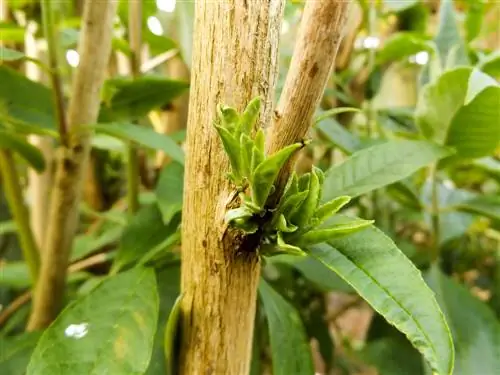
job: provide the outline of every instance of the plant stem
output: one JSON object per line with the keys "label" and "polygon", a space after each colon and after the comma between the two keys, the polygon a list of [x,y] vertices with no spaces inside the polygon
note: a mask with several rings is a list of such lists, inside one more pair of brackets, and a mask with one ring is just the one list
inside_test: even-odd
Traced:
{"label": "plant stem", "polygon": [[431,220],[433,239],[433,246],[431,259],[434,263],[438,261],[440,252],[440,240],[441,236],[440,225],[440,218],[439,195],[439,186],[437,178],[437,165],[433,164],[430,170],[431,188]]}
{"label": "plant stem", "polygon": [[[129,0],[129,42],[132,53],[131,58],[131,71],[134,78],[140,76],[141,59],[142,14],[143,9],[142,5],[142,1],[133,0]],[[139,201],[138,197],[139,193],[139,161],[138,152],[136,144],[133,141],[129,143],[128,150],[127,181],[127,190],[128,210],[131,215],[135,213],[139,207]]]}
{"label": "plant stem", "polygon": [[[35,289],[32,312],[27,327],[29,331],[43,329],[53,321],[63,306],[67,269],[74,238],[79,222],[79,207],[84,179],[84,174],[91,147],[90,131],[81,125],[69,140],[69,147],[62,147],[57,157],[56,170],[48,216],[47,233],[42,259],[39,279]],[[116,13],[117,2],[113,0],[86,1],[82,24],[82,28],[79,46],[80,63],[75,73],[68,111],[68,125],[73,126],[95,123],[98,117],[100,102],[100,91],[104,82],[107,64],[109,60],[113,30],[113,20]]]}
{"label": "plant stem", "polygon": [[64,96],[57,55],[57,42],[53,9],[52,6],[53,0],[42,0],[41,4],[45,38],[47,42],[48,50],[48,57],[51,74],[50,75],[52,85],[56,111],[58,122],[58,128],[61,142],[64,146],[68,146],[68,137],[67,133],[68,129],[65,112],[64,101]]}
{"label": "plant stem", "polygon": [[15,167],[15,161],[10,151],[6,150],[0,149],[0,170],[2,177],[2,184],[4,188],[5,194],[7,200],[15,222],[24,258],[28,266],[33,285],[35,285],[39,272],[39,253],[33,233],[30,226],[28,209],[25,204],[18,174]]}

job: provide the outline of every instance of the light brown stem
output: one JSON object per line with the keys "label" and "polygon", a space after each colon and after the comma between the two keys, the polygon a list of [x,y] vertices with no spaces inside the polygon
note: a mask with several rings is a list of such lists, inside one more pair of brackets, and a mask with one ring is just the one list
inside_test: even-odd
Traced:
{"label": "light brown stem", "polygon": [[66,273],[70,252],[79,220],[78,211],[85,168],[90,149],[90,138],[84,124],[96,123],[100,102],[100,92],[104,79],[111,49],[112,27],[117,4],[115,0],[86,1],[82,25],[83,24],[79,46],[80,63],[75,73],[68,113],[69,136],[69,147],[60,149],[58,155],[56,173],[48,220],[48,230],[43,253],[40,275],[35,292],[33,308],[28,325],[28,330],[42,329],[51,323],[62,307],[66,278]]}
{"label": "light brown stem", "polygon": [[263,103],[260,119],[261,124],[268,124],[271,118],[273,95],[276,81],[279,32],[285,0],[236,0],[216,1],[201,0],[196,2],[190,100],[187,133],[187,149],[182,230],[182,336],[181,353],[178,373],[185,375],[216,374],[249,374],[257,290],[260,267],[255,244],[224,231],[224,215],[227,209],[227,201],[232,189],[226,176],[229,169],[229,161],[213,127],[217,104],[222,103],[242,110],[253,97],[260,95]]}
{"label": "light brown stem", "polygon": [[[349,2],[340,0],[324,0],[322,1],[308,1],[305,7],[290,67],[274,118],[274,124],[270,131],[269,141],[266,148],[268,154],[274,153],[286,146],[302,140],[306,135],[309,129],[313,115],[321,99],[339,47],[349,7]],[[276,191],[269,203],[273,205],[280,196],[290,173],[294,160],[290,160],[280,173],[276,182]]]}
{"label": "light brown stem", "polygon": [[[39,172],[33,169],[29,169],[28,176],[29,185],[28,189],[30,197],[30,221],[33,233],[39,250],[42,250],[43,245],[46,232],[47,213],[49,205],[49,200],[50,196],[49,192],[52,184],[52,170],[53,146],[51,138],[46,136],[30,135],[28,141],[42,152],[47,166],[43,172]],[[30,21],[26,27],[25,44],[25,52],[27,56],[36,59],[43,59],[42,53],[39,49],[35,38],[36,28],[36,23]],[[25,66],[26,77],[34,81],[41,81],[46,78],[38,65],[30,61],[26,61]]]}

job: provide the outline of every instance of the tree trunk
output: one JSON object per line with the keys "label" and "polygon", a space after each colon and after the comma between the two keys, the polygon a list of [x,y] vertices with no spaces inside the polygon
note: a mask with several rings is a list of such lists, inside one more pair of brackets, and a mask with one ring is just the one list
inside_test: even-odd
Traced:
{"label": "tree trunk", "polygon": [[223,236],[223,220],[231,190],[226,174],[229,170],[229,162],[213,127],[217,104],[222,103],[241,109],[254,97],[260,95],[262,99],[260,125],[269,124],[271,118],[273,97],[276,82],[279,33],[285,0],[230,0],[217,2],[200,0],[196,4],[191,85],[187,134],[187,152],[182,231],[182,337],[180,373],[185,375],[220,374],[248,375],[251,356],[253,330],[260,265],[254,246],[232,236]]}

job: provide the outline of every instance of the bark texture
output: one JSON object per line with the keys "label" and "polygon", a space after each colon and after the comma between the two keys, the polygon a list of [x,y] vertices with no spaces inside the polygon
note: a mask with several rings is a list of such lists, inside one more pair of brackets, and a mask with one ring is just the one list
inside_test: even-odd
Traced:
{"label": "bark texture", "polygon": [[42,329],[51,323],[62,307],[69,256],[78,223],[78,210],[83,182],[84,172],[90,149],[90,137],[84,125],[96,122],[100,103],[100,90],[103,83],[111,48],[112,28],[117,2],[113,0],[87,1],[84,9],[83,25],[79,47],[80,63],[75,75],[68,112],[69,135],[68,146],[58,150],[56,172],[47,227],[47,235],[44,246],[40,275],[35,291],[32,313],[28,325],[28,330]]}
{"label": "bark texture", "polygon": [[241,109],[254,97],[260,95],[263,103],[259,124],[267,124],[271,121],[273,96],[277,74],[278,43],[284,0],[230,0],[217,2],[201,0],[196,2],[193,54],[186,151],[187,151],[182,230],[182,341],[179,373],[185,375],[223,374],[240,375],[249,374],[257,290],[260,267],[255,244],[250,244],[230,233],[225,236],[223,220],[232,188],[226,176],[230,164],[213,127],[218,102]]}
{"label": "bark texture", "polygon": [[[273,153],[288,145],[299,141],[305,137],[311,125],[311,121],[321,99],[334,62],[342,36],[350,2],[341,0],[324,0],[322,1],[308,1],[305,7],[289,72],[288,72],[279,103],[274,114],[274,124],[270,131],[269,141],[266,147],[267,154]],[[277,190],[269,203],[274,204],[281,194],[295,160],[291,160],[281,171],[276,183]]]}

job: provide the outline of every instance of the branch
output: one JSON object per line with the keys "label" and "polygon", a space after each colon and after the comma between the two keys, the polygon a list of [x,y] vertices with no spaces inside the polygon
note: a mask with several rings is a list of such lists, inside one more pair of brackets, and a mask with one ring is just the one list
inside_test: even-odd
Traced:
{"label": "branch", "polygon": [[[331,71],[341,39],[348,12],[349,1],[325,0],[323,1],[308,1],[305,7],[291,64],[279,102],[274,114],[274,123],[270,131],[269,142],[266,146],[269,155],[293,143],[301,141],[307,134],[315,111],[321,99]],[[270,202],[273,206],[281,195],[295,160],[290,160],[281,171],[276,182],[276,190]]]}
{"label": "branch", "polygon": [[[142,18],[143,6],[142,1],[133,0],[129,0],[129,42],[132,52],[130,61],[131,65],[131,71],[134,78],[140,76],[141,58],[141,52],[142,46],[141,42],[142,34]],[[127,188],[128,210],[130,214],[134,214],[139,209],[139,166],[138,149],[135,142],[131,141],[128,146],[127,175]]]}
{"label": "branch", "polygon": [[42,0],[41,4],[45,38],[47,42],[49,64],[51,73],[50,75],[53,91],[57,117],[58,119],[58,126],[61,143],[66,146],[68,145],[68,141],[67,136],[68,128],[65,115],[64,101],[64,97],[62,85],[62,80],[60,75],[59,66],[57,59],[57,39],[55,33],[55,23],[53,15],[52,0]]}
{"label": "branch", "polygon": [[118,2],[112,0],[86,1],[83,19],[83,26],[79,45],[80,63],[76,71],[68,113],[69,134],[68,147],[62,147],[59,151],[48,222],[48,230],[44,248],[39,280],[36,286],[32,311],[28,325],[28,330],[37,330],[48,326],[57,315],[62,307],[66,281],[66,273],[71,249],[79,219],[78,210],[86,164],[90,151],[90,131],[83,125],[96,123],[100,104],[100,92],[105,76],[106,69],[111,50],[111,43],[113,28],[113,20]]}

